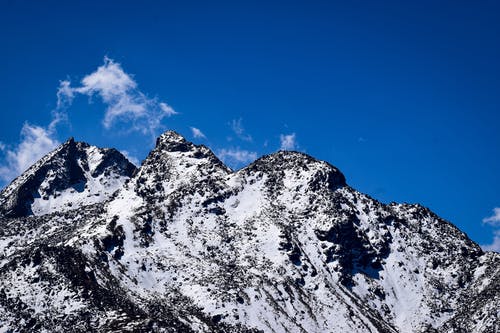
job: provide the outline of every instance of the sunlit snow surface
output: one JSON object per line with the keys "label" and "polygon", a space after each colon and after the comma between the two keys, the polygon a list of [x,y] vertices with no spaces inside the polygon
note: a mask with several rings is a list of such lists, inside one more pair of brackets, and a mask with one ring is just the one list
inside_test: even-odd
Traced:
{"label": "sunlit snow surface", "polygon": [[[299,153],[283,152],[264,157],[244,169],[234,172],[225,167],[206,147],[191,145],[173,131],[161,135],[155,148],[131,180],[90,178],[99,163],[99,151],[88,150],[88,189],[80,192],[69,189],[50,200],[49,211],[35,200],[33,212],[45,213],[71,203],[86,208],[19,220],[4,220],[0,241],[0,307],[0,326],[15,328],[30,326],[7,304],[7,300],[19,299],[38,321],[53,315],[80,318],[86,310],[92,313],[92,321],[78,323],[81,328],[106,330],[110,328],[126,330],[153,328],[159,331],[175,326],[177,331],[213,331],[236,332],[254,329],[270,332],[432,332],[494,332],[498,327],[499,294],[497,289],[500,274],[498,254],[485,253],[455,227],[418,205],[383,204],[346,186],[342,173],[330,165]],[[62,263],[71,262],[83,278],[74,278]],[[62,320],[39,324],[49,330],[59,326]],[[110,291],[117,300],[109,304],[102,294]],[[68,260],[66,252],[81,259]],[[45,181],[50,186],[50,174]]]}

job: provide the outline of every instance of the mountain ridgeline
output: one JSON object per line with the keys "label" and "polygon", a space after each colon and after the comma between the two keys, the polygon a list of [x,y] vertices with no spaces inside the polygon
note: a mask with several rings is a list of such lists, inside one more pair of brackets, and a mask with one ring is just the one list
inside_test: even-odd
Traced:
{"label": "mountain ridgeline", "polygon": [[301,153],[283,151],[262,157],[243,169],[234,171],[224,165],[207,147],[194,145],[171,130],[159,136],[155,147],[138,169],[115,149],[103,149],[70,139],[31,167],[0,192],[0,332],[349,332],[370,333],[472,332],[491,333],[500,331],[500,254],[484,251],[462,232],[424,207],[414,204],[383,204],[349,186],[343,174],[334,166]]}

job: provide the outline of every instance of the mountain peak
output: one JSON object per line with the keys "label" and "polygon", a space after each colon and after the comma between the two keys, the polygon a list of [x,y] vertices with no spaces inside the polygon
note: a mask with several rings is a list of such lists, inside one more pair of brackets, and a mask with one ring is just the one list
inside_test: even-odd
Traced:
{"label": "mountain peak", "polygon": [[228,169],[216,156],[209,148],[204,145],[197,145],[187,140],[180,134],[172,130],[168,130],[162,134],[157,138],[155,148],[151,151],[146,159],[146,164],[157,163],[158,159],[174,157],[178,159],[195,159],[193,160],[207,159],[206,163],[220,166],[226,169]]}
{"label": "mountain peak", "polygon": [[[151,177],[157,180],[171,179],[172,173],[180,180],[184,180],[191,175],[195,174],[199,175],[201,174],[208,175],[217,170],[222,170],[223,174],[231,171],[224,165],[209,148],[203,145],[196,145],[188,141],[182,136],[176,132],[169,130],[158,137],[156,141],[156,146],[148,155],[138,172],[136,178],[141,179]],[[152,184],[157,182],[151,181]]]}
{"label": "mountain peak", "polygon": [[76,142],[72,137],[43,157],[0,192],[0,215],[14,217],[32,215],[42,215],[56,211],[70,210],[75,202],[81,205],[91,204],[105,200],[115,191],[136,171],[136,167],[131,163],[119,152],[115,149],[99,148],[83,142]]}
{"label": "mountain peak", "polygon": [[194,145],[186,140],[183,136],[172,130],[170,130],[165,132],[158,137],[156,141],[156,148],[165,149],[169,151],[187,151],[191,149]]}
{"label": "mountain peak", "polygon": [[339,169],[324,161],[321,161],[301,152],[291,151],[280,151],[263,156],[251,164],[246,168],[248,172],[252,173],[256,171],[261,171],[281,178],[284,172],[289,172],[294,171],[297,173],[309,174],[314,179],[313,184],[324,183],[328,184],[328,188],[333,189],[342,187],[347,185],[345,177]]}
{"label": "mountain peak", "polygon": [[168,131],[161,135],[140,169],[135,169],[116,149],[104,149],[69,140],[39,161],[0,194],[0,322],[9,331],[62,331],[69,326],[89,331],[258,332],[340,332],[373,333],[471,332],[486,333],[499,331],[498,312],[499,306],[500,254],[482,252],[478,246],[450,224],[418,205],[385,205],[347,186],[343,174],[330,164],[299,152],[281,151],[260,158],[245,168],[232,173],[207,147],[188,142],[176,132]]}

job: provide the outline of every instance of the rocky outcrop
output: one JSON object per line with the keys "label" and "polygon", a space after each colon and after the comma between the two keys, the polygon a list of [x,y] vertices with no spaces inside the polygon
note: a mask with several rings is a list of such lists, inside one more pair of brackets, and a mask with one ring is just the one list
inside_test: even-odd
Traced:
{"label": "rocky outcrop", "polygon": [[[247,167],[235,172],[226,167],[207,147],[194,145],[170,130],[159,137],[156,146],[137,171],[115,152],[103,151],[71,140],[43,159],[2,192],[2,208],[5,213],[0,222],[0,322],[7,331],[72,331],[243,332],[493,332],[499,331],[498,310],[500,306],[500,254],[484,251],[454,226],[420,205],[394,204],[385,205],[349,187],[343,174],[334,166],[301,153],[281,152],[262,157]],[[90,194],[102,191],[92,179],[108,180],[117,178],[121,180],[111,196],[108,192],[96,201],[79,201],[68,188],[84,181]],[[50,210],[34,210],[33,189],[47,189],[49,198],[56,193],[73,206],[55,206]],[[60,175],[48,178],[54,165],[64,172]],[[39,179],[36,186],[21,187],[33,178]],[[17,213],[12,207],[32,208]],[[72,144],[79,153],[69,153]],[[96,151],[106,158],[96,160]]]}

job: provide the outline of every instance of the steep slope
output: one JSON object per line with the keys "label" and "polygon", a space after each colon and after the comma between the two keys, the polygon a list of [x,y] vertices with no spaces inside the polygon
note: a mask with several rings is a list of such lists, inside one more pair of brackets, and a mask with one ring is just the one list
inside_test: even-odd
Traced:
{"label": "steep slope", "polygon": [[42,215],[57,211],[62,211],[105,200],[123,184],[135,172],[136,167],[132,164],[120,153],[114,149],[107,149],[94,147],[82,142],[75,142],[73,138],[69,140],[41,159],[15,180],[0,193],[0,215],[15,217],[31,215]]}
{"label": "steep slope", "polygon": [[280,152],[261,158],[242,170],[233,172],[222,164],[208,148],[191,144],[175,132],[167,132],[158,138],[156,146],[133,177],[109,200],[65,212],[0,220],[0,324],[13,330],[64,331],[68,324],[75,330],[119,331],[236,332],[495,332],[500,329],[498,318],[500,305],[500,255],[484,252],[463,233],[420,205],[395,204],[385,205],[349,187],[342,173],[329,164],[297,152]]}

